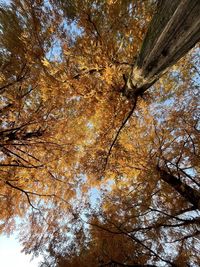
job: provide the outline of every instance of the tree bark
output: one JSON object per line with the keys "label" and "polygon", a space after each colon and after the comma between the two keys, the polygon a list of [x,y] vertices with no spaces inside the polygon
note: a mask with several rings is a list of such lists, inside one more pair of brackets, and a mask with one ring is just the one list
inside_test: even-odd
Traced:
{"label": "tree bark", "polygon": [[192,204],[195,208],[200,210],[200,192],[186,184],[182,182],[182,181],[166,171],[161,169],[159,167],[157,168],[160,175],[160,178],[171,186],[176,191],[188,202]]}
{"label": "tree bark", "polygon": [[191,49],[200,39],[200,0],[175,0],[171,1],[167,0],[159,0],[157,10],[151,22],[143,42],[142,47],[131,76],[132,90],[140,94],[147,90],[150,86],[156,82],[159,78],[167,69],[169,67],[173,65]]}

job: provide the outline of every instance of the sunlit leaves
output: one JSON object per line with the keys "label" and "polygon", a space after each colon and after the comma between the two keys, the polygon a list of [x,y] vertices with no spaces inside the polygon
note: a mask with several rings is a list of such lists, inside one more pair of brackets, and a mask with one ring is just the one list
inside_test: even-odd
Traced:
{"label": "sunlit leaves", "polygon": [[27,232],[21,233],[24,250],[28,253],[48,253],[53,267],[56,260],[59,266],[99,266],[115,264],[168,264],[169,250],[165,245],[165,241],[174,243],[179,255],[172,254],[171,258],[178,264],[182,264],[187,257],[192,258],[188,246],[195,252],[196,246],[184,234],[195,236],[198,214],[190,221],[190,213],[180,218],[179,214],[190,208],[191,204],[186,197],[181,196],[175,186],[167,184],[159,172],[160,167],[193,189],[197,189],[199,185],[198,175],[199,169],[199,133],[197,59],[198,50],[194,50],[172,68],[147,92],[138,96],[134,111],[124,125],[123,124],[133,106],[134,99],[127,99],[123,91],[127,77],[133,68],[156,1],[79,1],[23,1],[13,0],[11,7],[1,8],[1,49],[0,54],[2,73],[0,77],[1,87],[0,110],[1,116],[0,136],[1,198],[1,231],[9,232],[14,229],[15,217],[23,217]]}

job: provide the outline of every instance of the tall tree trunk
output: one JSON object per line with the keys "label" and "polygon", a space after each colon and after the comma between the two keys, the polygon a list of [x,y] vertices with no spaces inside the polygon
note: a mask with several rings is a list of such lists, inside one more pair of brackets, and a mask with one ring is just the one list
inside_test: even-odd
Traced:
{"label": "tall tree trunk", "polygon": [[200,210],[200,192],[199,192],[195,189],[184,183],[182,181],[166,171],[161,169],[158,166],[158,171],[160,175],[161,180],[162,180],[169,184],[175,190],[188,202],[192,204],[195,208]]}
{"label": "tall tree trunk", "polygon": [[166,70],[166,69],[174,64],[192,48],[200,39],[200,0],[175,0],[171,1],[167,0],[159,0],[157,11],[152,20],[143,42],[141,50],[129,81],[131,85],[127,87],[125,95],[128,96],[128,92],[130,93],[129,98],[141,94],[149,88]]}

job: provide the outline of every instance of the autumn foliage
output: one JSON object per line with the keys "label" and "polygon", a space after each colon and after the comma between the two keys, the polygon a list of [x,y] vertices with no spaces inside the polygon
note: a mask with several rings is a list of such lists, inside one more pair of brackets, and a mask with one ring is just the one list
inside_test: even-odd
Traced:
{"label": "autumn foliage", "polygon": [[199,88],[199,48],[198,44],[176,63],[151,80],[141,80],[149,85],[139,91],[131,83],[132,73],[139,83],[141,79],[137,65],[138,59],[148,26],[157,9],[157,1],[115,0],[66,0],[12,0],[10,4],[0,6],[0,142],[0,227],[1,233],[10,233],[17,229],[25,252],[44,256],[41,266],[61,267],[136,266],[199,266],[199,254],[200,192],[199,165],[200,161]]}

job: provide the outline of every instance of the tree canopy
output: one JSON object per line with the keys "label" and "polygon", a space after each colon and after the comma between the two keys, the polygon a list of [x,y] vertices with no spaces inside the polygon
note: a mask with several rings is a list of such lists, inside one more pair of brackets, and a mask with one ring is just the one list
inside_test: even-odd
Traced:
{"label": "tree canopy", "polygon": [[44,259],[40,266],[62,267],[139,266],[199,266],[200,180],[199,176],[200,146],[199,78],[200,2],[196,0],[155,1],[117,0],[11,0],[9,5],[1,4],[0,9],[0,154],[0,227],[1,233],[10,233],[17,229],[25,253],[33,253],[34,256],[43,255]]}

